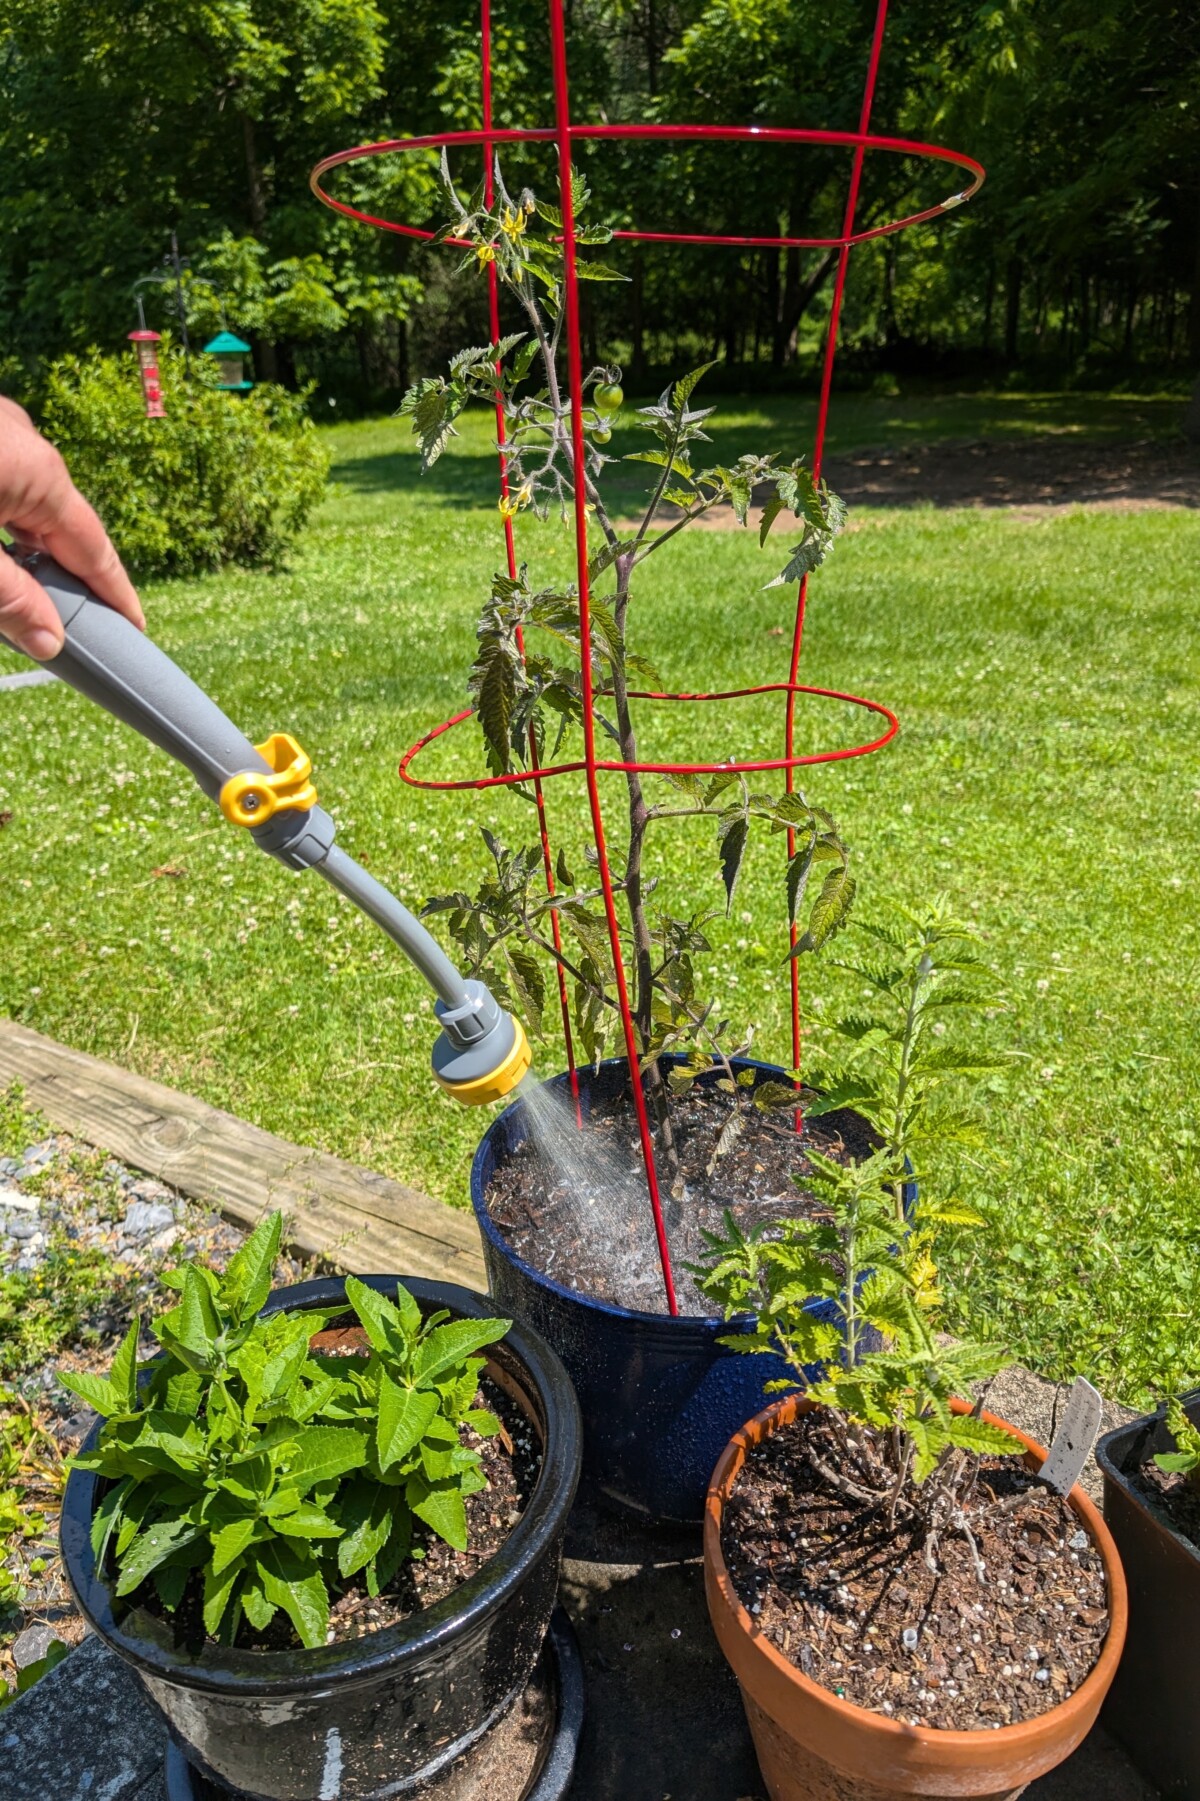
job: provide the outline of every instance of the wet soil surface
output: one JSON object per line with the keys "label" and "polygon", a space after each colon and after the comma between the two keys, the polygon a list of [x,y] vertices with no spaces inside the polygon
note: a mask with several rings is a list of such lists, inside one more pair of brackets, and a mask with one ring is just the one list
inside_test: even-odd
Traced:
{"label": "wet soil surface", "polygon": [[[486,1197],[490,1214],[520,1258],[580,1293],[635,1310],[667,1312],[632,1103],[623,1098],[598,1103],[562,1159],[550,1155],[543,1140],[532,1134],[494,1177]],[[680,1313],[709,1316],[717,1310],[697,1289],[685,1266],[701,1258],[704,1231],[721,1232],[726,1208],[742,1228],[814,1214],[818,1205],[803,1189],[809,1142],[826,1155],[849,1161],[870,1153],[866,1124],[853,1112],[835,1112],[806,1124],[803,1139],[794,1133],[790,1108],[770,1115],[755,1110],[743,1090],[736,1098],[708,1086],[670,1100],[670,1118],[684,1180],[683,1194],[667,1195],[667,1159],[656,1143],[657,1160]],[[713,1160],[717,1144],[737,1106],[744,1128],[726,1152]]]}
{"label": "wet soil surface", "polygon": [[1158,1514],[1164,1517],[1170,1526],[1200,1550],[1200,1486],[1183,1474],[1160,1470],[1150,1457],[1133,1473],[1134,1484]]}
{"label": "wet soil surface", "polygon": [[[1074,1512],[1012,1460],[984,1458],[977,1487],[963,1507],[986,1569],[986,1583],[978,1581],[965,1536],[943,1534],[934,1574],[910,1531],[888,1529],[884,1510],[867,1510],[832,1493],[809,1461],[809,1447],[820,1447],[821,1426],[802,1418],[753,1451],[729,1501],[721,1545],[738,1596],[771,1642],[812,1680],[854,1703],[910,1724],[960,1730],[1004,1727],[1045,1714],[1079,1687],[1099,1655],[1109,1626],[1104,1568]],[[1020,1493],[1020,1504],[1007,1513],[995,1504]]]}
{"label": "wet soil surface", "polygon": [[[1018,442],[996,439],[864,450],[828,460],[824,472],[831,487],[852,507],[908,507],[920,505],[1020,508],[1036,516],[1061,508],[1078,506],[1115,511],[1200,508],[1200,454],[1183,442],[1083,442],[1072,436],[1037,436]],[[701,524],[729,530],[737,523],[730,507],[718,507]],[[756,509],[767,494],[755,496]]]}

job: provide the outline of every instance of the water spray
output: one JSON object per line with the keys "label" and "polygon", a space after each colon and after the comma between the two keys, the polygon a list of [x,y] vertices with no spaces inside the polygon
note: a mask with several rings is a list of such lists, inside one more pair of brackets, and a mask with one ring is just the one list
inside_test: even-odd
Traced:
{"label": "water spray", "polygon": [[483,982],[463,977],[423,925],[388,890],[335,844],[336,822],[318,803],[310,759],[292,736],[278,732],[255,748],[202,690],[158,646],[45,553],[26,555],[8,550],[43,587],[59,615],[65,634],[62,651],[42,666],[180,762],[231,823],[247,830],[256,846],[294,870],[313,869],[370,918],[396,943],[433,989],[441,1031],[432,1052],[433,1075],[442,1087],[466,1106],[499,1100],[516,1088],[530,1067],[531,1053],[523,1025],[500,1007]]}

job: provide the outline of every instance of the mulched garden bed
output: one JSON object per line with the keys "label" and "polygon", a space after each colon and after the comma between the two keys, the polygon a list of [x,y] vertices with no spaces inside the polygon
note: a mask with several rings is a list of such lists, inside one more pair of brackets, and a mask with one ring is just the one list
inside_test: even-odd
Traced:
{"label": "mulched garden bed", "polygon": [[[736,1592],[763,1632],[802,1672],[840,1697],[905,1723],[961,1730],[1003,1727],[1045,1714],[1079,1686],[1099,1656],[1110,1623],[1102,1561],[1066,1502],[1041,1485],[1013,1459],[987,1458],[964,1509],[988,1575],[979,1582],[965,1537],[947,1532],[941,1538],[935,1575],[909,1530],[889,1531],[883,1509],[869,1511],[832,1493],[809,1462],[808,1445],[819,1441],[820,1424],[804,1416],[751,1452],[726,1509],[721,1546]],[[1024,1497],[1012,1511],[999,1511],[994,1503],[1018,1493]]]}
{"label": "mulched garden bed", "polygon": [[[579,1292],[626,1308],[666,1312],[633,1107],[624,1097],[593,1103],[592,1115],[560,1161],[546,1154],[545,1142],[533,1133],[495,1174],[486,1196],[490,1214],[520,1258]],[[802,1186],[809,1167],[806,1145],[845,1162],[862,1158],[871,1150],[867,1125],[853,1112],[834,1112],[806,1124],[803,1138],[794,1134],[788,1109],[770,1116],[716,1088],[695,1086],[685,1097],[671,1097],[670,1117],[685,1185],[681,1197],[667,1195],[667,1164],[660,1146],[657,1160],[680,1310],[693,1316],[716,1312],[685,1269],[703,1254],[703,1231],[721,1232],[727,1208],[742,1228],[815,1214],[819,1206]],[[727,1152],[714,1160],[714,1150],[736,1103],[745,1118],[745,1128]]]}

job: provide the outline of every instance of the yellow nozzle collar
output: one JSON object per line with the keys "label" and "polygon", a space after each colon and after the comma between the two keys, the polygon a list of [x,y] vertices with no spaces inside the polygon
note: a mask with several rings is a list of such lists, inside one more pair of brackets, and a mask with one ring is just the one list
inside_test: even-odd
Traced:
{"label": "yellow nozzle collar", "polygon": [[447,1080],[435,1070],[435,1077],[443,1088],[461,1103],[468,1106],[481,1105],[504,1098],[519,1084],[531,1066],[532,1054],[526,1033],[520,1021],[514,1018],[515,1036],[512,1046],[497,1068],[484,1076],[461,1082]]}
{"label": "yellow nozzle collar", "polygon": [[218,796],[222,812],[231,823],[249,828],[265,825],[279,810],[310,810],[317,802],[317,792],[311,780],[312,764],[307,754],[290,734],[276,733],[256,749],[270,765],[273,773],[243,772],[228,778]]}

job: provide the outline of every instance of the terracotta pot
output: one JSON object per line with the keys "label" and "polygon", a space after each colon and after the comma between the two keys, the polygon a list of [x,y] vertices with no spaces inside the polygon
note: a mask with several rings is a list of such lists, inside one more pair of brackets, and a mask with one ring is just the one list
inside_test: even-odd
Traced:
{"label": "terracotta pot", "polygon": [[[710,1616],[721,1647],[739,1682],[764,1781],[773,1801],[894,1801],[895,1797],[974,1797],[981,1801],[1015,1801],[1029,1783],[1067,1759],[1090,1730],[1115,1673],[1125,1638],[1127,1615],[1126,1587],[1115,1545],[1096,1507],[1077,1486],[1068,1498],[1104,1563],[1111,1623],[1099,1660],[1073,1695],[1035,1720],[994,1730],[957,1731],[909,1726],[841,1699],[808,1678],[767,1640],[737,1597],[720,1548],[723,1510],[750,1449],[810,1409],[811,1402],[788,1396],[762,1412],[734,1437],[720,1459],[709,1486],[704,1531],[705,1584]],[[1018,1431],[1026,1448],[1025,1465],[1035,1471],[1046,1457],[1043,1448]]]}

